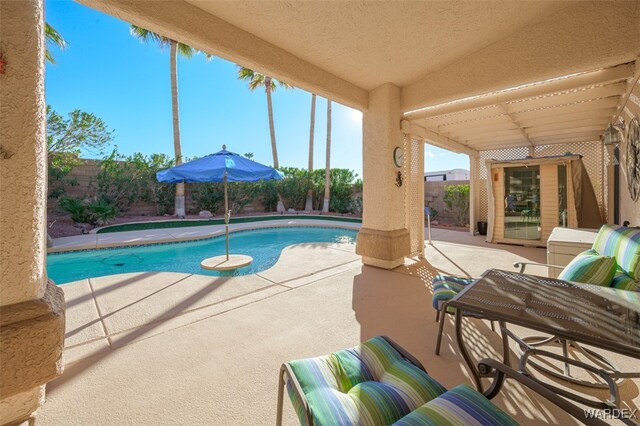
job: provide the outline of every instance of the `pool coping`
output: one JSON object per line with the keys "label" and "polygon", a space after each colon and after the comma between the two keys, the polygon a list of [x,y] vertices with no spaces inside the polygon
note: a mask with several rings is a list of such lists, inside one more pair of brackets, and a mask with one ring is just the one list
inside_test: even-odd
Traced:
{"label": "pool coping", "polygon": [[[266,214],[247,216],[232,216],[230,219],[230,224],[236,224],[258,222],[266,222],[282,220],[314,220],[326,222],[336,222],[362,224],[362,218],[341,216],[304,213],[287,213],[285,214]],[[224,218],[220,217],[213,217],[209,218],[187,218],[178,220],[174,219],[147,221],[137,221],[125,223],[108,225],[95,228],[90,231],[91,234],[118,232],[132,232],[130,231],[121,231],[101,232],[101,231],[125,226],[136,225],[165,224],[191,222],[200,224],[193,227],[224,225]],[[189,226],[163,226],[158,228],[141,229],[144,230],[167,229],[180,228],[186,228]],[[207,222],[212,222],[214,221],[218,223],[205,224]]]}
{"label": "pool coping", "polygon": [[[125,231],[99,234],[95,233],[54,239],[52,246],[48,248],[47,253],[51,254],[101,249],[176,243],[218,238],[224,236],[225,225],[217,225],[156,229],[133,231]],[[335,228],[341,229],[358,230],[362,227],[360,223],[351,223],[340,221],[335,221],[306,219],[302,220],[282,219],[270,221],[247,222],[229,225],[230,233],[262,229],[294,227]]]}

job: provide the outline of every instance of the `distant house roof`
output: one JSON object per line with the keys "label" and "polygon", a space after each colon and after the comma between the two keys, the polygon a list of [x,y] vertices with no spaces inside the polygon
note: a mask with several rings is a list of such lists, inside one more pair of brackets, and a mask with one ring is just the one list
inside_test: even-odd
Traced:
{"label": "distant house roof", "polygon": [[435,171],[425,172],[425,176],[443,175],[448,174],[470,174],[469,170],[463,169],[452,169],[448,170],[440,171]]}

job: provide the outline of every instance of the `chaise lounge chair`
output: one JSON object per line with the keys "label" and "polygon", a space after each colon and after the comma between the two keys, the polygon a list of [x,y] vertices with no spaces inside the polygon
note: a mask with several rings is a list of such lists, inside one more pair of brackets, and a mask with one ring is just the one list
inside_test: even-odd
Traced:
{"label": "chaise lounge chair", "polygon": [[[301,425],[313,426],[332,425],[396,425],[400,426],[425,425],[518,425],[515,420],[470,386],[463,384],[448,390],[428,375],[421,363],[388,337],[377,336],[353,348],[339,351],[326,356],[291,361],[282,365],[279,377],[277,425],[282,425],[283,395],[286,388]],[[537,392],[585,423],[604,425],[599,419],[585,420],[583,411],[530,379],[493,360],[481,360],[486,371],[499,372],[513,378]]]}

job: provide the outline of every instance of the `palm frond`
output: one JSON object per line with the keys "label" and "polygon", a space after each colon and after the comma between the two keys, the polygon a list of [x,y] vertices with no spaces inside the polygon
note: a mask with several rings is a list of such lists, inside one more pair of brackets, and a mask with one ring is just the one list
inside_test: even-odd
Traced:
{"label": "palm frond", "polygon": [[161,48],[169,44],[170,40],[167,38],[158,34],[138,26],[132,24],[130,28],[130,34],[139,39],[144,43],[148,43],[153,42],[157,43]]}
{"label": "palm frond", "polygon": [[[60,49],[63,50],[68,46],[66,41],[55,28],[48,23],[45,23],[45,38],[48,44],[54,45]],[[47,47],[45,53],[45,57],[48,62],[55,64],[55,60],[48,46]]]}
{"label": "palm frond", "polygon": [[178,42],[177,47],[178,53],[182,56],[186,58],[191,58],[199,51],[185,44]]}

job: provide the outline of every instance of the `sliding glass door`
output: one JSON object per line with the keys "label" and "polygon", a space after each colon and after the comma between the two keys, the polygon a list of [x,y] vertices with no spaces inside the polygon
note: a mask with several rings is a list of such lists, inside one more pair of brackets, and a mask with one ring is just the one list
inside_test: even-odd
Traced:
{"label": "sliding glass door", "polygon": [[504,207],[504,237],[510,239],[540,240],[541,236],[540,217],[540,170],[539,166],[535,166],[521,167],[508,167],[504,169],[505,192]]}

